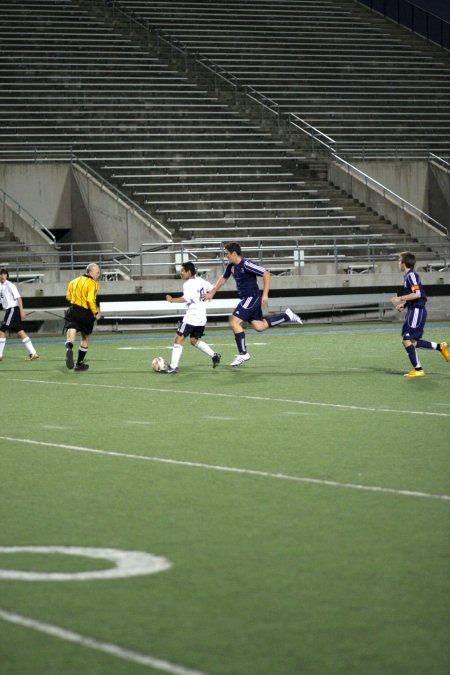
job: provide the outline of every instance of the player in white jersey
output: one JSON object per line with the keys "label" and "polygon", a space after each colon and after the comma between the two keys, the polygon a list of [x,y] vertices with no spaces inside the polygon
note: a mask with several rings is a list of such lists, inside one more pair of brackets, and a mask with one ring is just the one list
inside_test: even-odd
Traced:
{"label": "player in white jersey", "polygon": [[16,285],[9,281],[9,272],[5,269],[0,269],[0,300],[5,311],[5,315],[0,326],[0,362],[3,358],[3,354],[6,344],[6,339],[7,333],[16,332],[21,339],[28,352],[28,356],[27,360],[31,361],[39,358],[34,348],[31,340],[23,328],[23,322],[26,317],[23,307],[22,299]]}
{"label": "player in white jersey", "polygon": [[190,336],[190,343],[212,359],[213,369],[220,363],[221,355],[213,351],[209,345],[201,339],[204,334],[207,317],[207,304],[202,300],[203,294],[212,289],[212,284],[196,275],[195,265],[191,262],[186,262],[181,265],[180,275],[184,282],[183,287],[183,293],[181,297],[174,297],[168,294],[165,299],[171,303],[186,303],[186,312],[184,316],[179,322],[173,346],[170,364],[166,370],[159,372],[172,373],[177,373],[183,349],[183,341],[186,336]]}

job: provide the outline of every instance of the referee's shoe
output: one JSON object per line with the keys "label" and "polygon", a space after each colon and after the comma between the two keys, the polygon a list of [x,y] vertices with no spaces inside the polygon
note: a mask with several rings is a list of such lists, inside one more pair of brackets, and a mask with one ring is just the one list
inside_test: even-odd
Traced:
{"label": "referee's shoe", "polygon": [[66,367],[71,371],[74,367],[73,348],[67,348],[66,351]]}

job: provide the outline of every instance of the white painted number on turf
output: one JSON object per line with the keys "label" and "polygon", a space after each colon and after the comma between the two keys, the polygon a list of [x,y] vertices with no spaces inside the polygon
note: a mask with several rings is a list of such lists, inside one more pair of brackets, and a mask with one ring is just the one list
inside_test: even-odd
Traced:
{"label": "white painted number on turf", "polygon": [[59,554],[85,557],[95,559],[100,559],[114,563],[114,566],[104,570],[99,570],[69,573],[49,572],[32,572],[10,569],[0,568],[0,580],[9,579],[27,581],[79,581],[98,579],[113,579],[154,574],[169,569],[173,564],[167,559],[144,552],[136,551],[128,551],[117,549],[58,546],[12,546],[10,547],[0,547],[0,561],[3,554],[19,554],[24,553],[47,554]]}

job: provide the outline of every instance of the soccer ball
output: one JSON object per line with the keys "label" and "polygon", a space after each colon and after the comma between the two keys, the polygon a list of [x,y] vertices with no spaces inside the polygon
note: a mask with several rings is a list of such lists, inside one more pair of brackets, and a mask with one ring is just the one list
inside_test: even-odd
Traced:
{"label": "soccer ball", "polygon": [[153,359],[152,363],[152,367],[155,372],[159,372],[166,369],[167,367],[167,363],[163,357],[162,356],[158,356]]}

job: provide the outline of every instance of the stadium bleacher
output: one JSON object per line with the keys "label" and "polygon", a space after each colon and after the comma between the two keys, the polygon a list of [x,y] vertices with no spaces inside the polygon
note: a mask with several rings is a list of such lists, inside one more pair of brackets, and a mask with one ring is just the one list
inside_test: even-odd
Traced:
{"label": "stadium bleacher", "polygon": [[[350,238],[362,232],[391,244],[392,249],[376,248],[372,254],[393,259],[397,242],[418,246],[416,239],[327,181],[327,162],[261,125],[241,107],[229,104],[166,59],[153,44],[144,44],[139,34],[130,31],[124,18],[110,11],[111,2],[98,5],[83,0],[2,2],[1,108],[0,153],[53,150],[65,148],[104,176],[172,231],[175,241],[213,236],[217,238],[308,235],[307,245],[321,235]],[[450,136],[445,112],[450,96],[448,58],[438,59],[433,49],[408,41],[362,9],[351,11],[347,0],[292,3],[277,7],[263,2],[226,5],[200,1],[169,3],[140,0],[121,0],[113,4],[171,35],[192,51],[210,59],[248,85],[277,100],[281,113],[296,111],[334,137],[341,151],[365,155],[371,147],[383,156],[388,152],[422,153],[424,149],[444,152]],[[356,237],[348,252],[357,257],[367,255]],[[421,250],[428,260],[433,258],[433,251],[425,244]],[[418,116],[411,114],[408,99]]]}
{"label": "stadium bleacher", "polygon": [[156,30],[163,31],[186,49],[216,64],[244,86],[250,86],[277,104],[282,112],[297,114],[335,140],[340,152],[348,156],[412,156],[431,151],[447,157],[450,153],[450,119],[448,113],[450,98],[450,58],[445,50],[436,48],[349,0],[304,0],[300,3],[289,0],[280,4],[261,2],[244,3],[203,0],[177,1],[119,0],[118,5]]}

